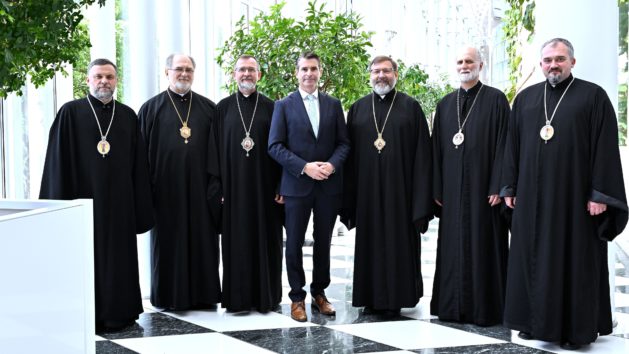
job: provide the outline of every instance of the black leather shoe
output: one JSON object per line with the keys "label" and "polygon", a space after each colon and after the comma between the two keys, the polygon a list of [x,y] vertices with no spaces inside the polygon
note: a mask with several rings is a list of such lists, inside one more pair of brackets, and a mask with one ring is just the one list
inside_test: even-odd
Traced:
{"label": "black leather shoe", "polygon": [[533,338],[533,337],[530,333],[522,331],[521,330],[518,334],[518,337],[524,340],[532,340]]}
{"label": "black leather shoe", "polygon": [[560,343],[560,347],[565,350],[571,350],[569,351],[579,350],[581,347],[581,345],[572,343],[568,341],[567,341]]}

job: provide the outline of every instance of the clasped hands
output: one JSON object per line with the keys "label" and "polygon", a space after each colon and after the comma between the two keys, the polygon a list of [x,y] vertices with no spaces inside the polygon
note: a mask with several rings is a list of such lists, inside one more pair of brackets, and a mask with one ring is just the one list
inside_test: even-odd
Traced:
{"label": "clasped hands", "polygon": [[324,180],[328,179],[330,175],[334,173],[335,169],[331,163],[327,162],[322,162],[317,161],[313,162],[306,163],[304,169],[304,173],[310,177],[315,180]]}

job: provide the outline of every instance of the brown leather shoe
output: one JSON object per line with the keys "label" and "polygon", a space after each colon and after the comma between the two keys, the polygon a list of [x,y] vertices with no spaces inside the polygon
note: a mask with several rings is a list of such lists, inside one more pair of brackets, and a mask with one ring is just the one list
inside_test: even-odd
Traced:
{"label": "brown leather shoe", "polygon": [[335,309],[332,304],[328,301],[325,295],[316,295],[313,302],[312,303],[312,307],[316,308],[321,314],[328,315],[335,315]]}
{"label": "brown leather shoe", "polygon": [[307,316],[305,308],[305,304],[303,300],[296,302],[292,302],[291,307],[291,318],[295,320],[300,322],[304,322],[307,321]]}

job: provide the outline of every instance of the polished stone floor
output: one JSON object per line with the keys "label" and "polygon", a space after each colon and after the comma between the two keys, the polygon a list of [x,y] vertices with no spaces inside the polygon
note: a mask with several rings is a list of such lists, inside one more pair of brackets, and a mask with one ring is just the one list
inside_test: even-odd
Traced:
{"label": "polished stone floor", "polygon": [[[441,322],[430,315],[429,310],[436,245],[436,225],[432,225],[429,232],[422,239],[422,270],[426,294],[415,308],[403,308],[399,316],[389,317],[362,313],[361,309],[351,307],[354,233],[345,231],[345,235],[333,238],[331,269],[332,283],[326,292],[338,313],[332,317],[319,315],[307,306],[308,322],[302,323],[291,320],[286,275],[284,271],[284,294],[281,308],[269,313],[226,313],[224,309],[180,312],[158,312],[145,300],[145,311],[135,325],[120,333],[96,335],[96,353],[306,353],[534,353],[564,353],[557,343],[522,340],[513,332],[501,326],[485,327]],[[613,335],[600,337],[595,343],[582,348],[577,352],[596,353],[629,353],[629,259],[621,247],[613,246],[617,253],[615,285],[616,319],[618,323]],[[312,247],[304,247],[304,265],[307,270],[312,270]]]}

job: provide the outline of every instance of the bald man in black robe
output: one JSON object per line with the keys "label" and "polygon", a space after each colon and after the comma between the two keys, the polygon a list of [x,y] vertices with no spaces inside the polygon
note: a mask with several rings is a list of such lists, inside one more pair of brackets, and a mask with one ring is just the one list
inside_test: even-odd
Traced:
{"label": "bald man in black robe", "polygon": [[462,48],[457,55],[456,66],[462,87],[442,98],[437,106],[432,137],[433,148],[434,198],[438,205],[439,227],[436,267],[431,304],[431,314],[442,320],[472,323],[484,326],[502,323],[504,304],[508,247],[508,231],[506,222],[501,216],[500,179],[508,118],[510,111],[508,101],[502,92],[479,81],[479,76],[483,63],[479,51],[475,48]]}
{"label": "bald man in black robe", "polygon": [[543,44],[540,66],[547,80],[524,90],[516,97],[510,119],[505,154],[502,194],[508,207],[513,208],[511,248],[509,258],[504,323],[506,327],[519,331],[520,338],[559,342],[564,349],[574,350],[612,332],[607,260],[607,242],[615,238],[624,228],[627,222],[627,206],[618,143],[617,121],[612,105],[605,91],[599,85],[572,77],[571,70],[575,63],[574,50],[569,41],[557,37]]}

